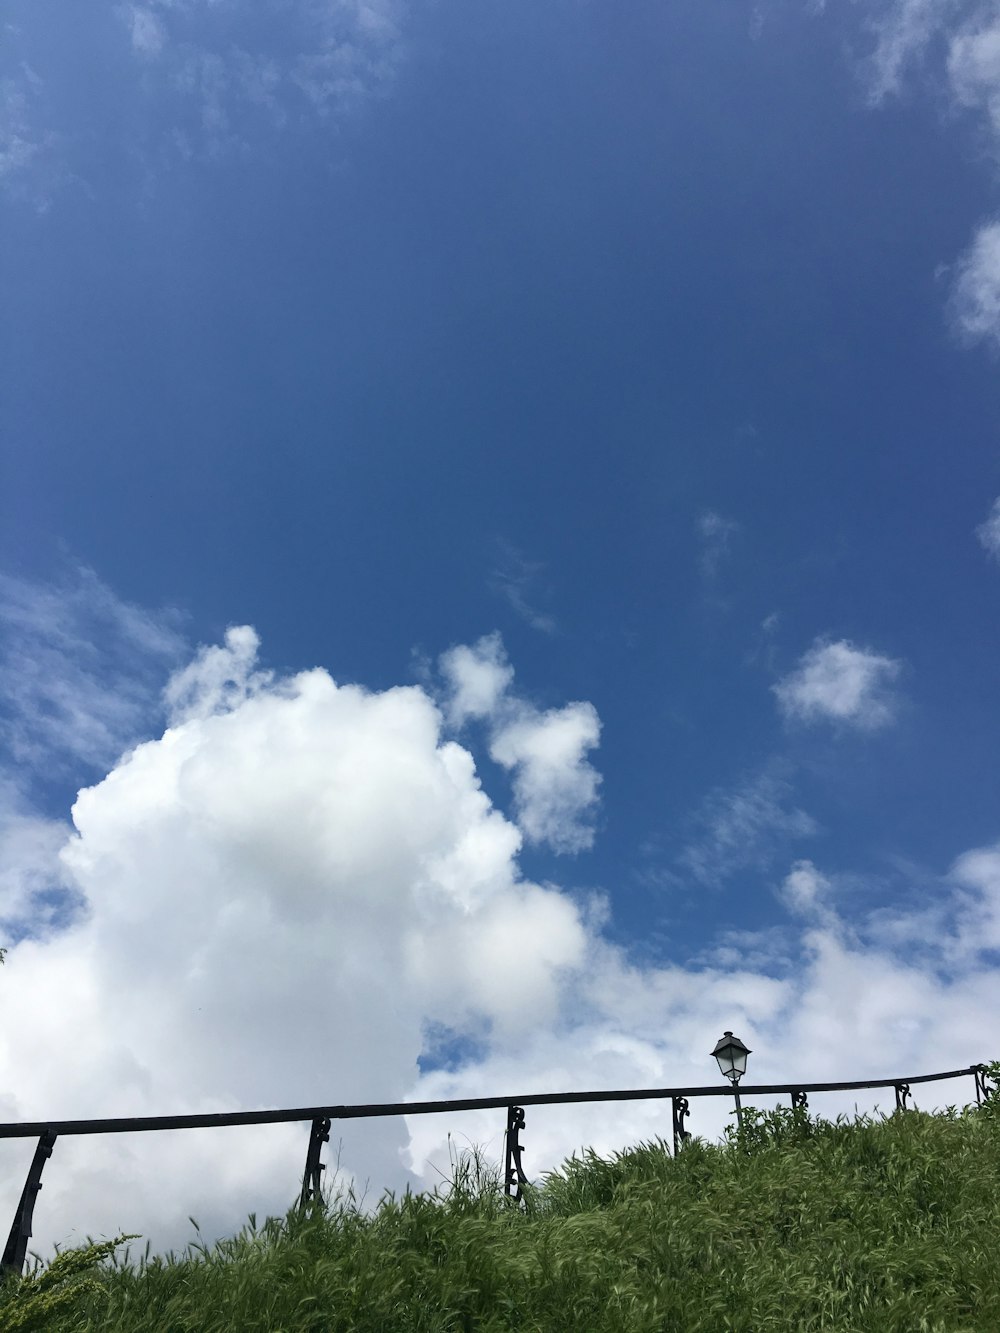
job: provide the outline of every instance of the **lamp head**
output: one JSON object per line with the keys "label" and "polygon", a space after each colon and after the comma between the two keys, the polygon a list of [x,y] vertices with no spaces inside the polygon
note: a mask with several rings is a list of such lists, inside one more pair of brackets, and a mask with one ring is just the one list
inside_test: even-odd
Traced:
{"label": "lamp head", "polygon": [[752,1052],[728,1029],[717,1043],[712,1053],[718,1062],[721,1073],[735,1084],[746,1071],[747,1056]]}

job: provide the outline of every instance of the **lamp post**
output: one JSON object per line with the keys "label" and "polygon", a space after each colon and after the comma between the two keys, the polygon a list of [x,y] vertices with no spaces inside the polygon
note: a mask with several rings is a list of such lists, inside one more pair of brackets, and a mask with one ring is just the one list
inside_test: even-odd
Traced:
{"label": "lamp post", "polygon": [[742,1112],[738,1089],[738,1081],[746,1071],[747,1056],[752,1052],[727,1029],[723,1037],[718,1041],[712,1053],[718,1062],[721,1073],[733,1083],[735,1101],[739,1128],[742,1128]]}

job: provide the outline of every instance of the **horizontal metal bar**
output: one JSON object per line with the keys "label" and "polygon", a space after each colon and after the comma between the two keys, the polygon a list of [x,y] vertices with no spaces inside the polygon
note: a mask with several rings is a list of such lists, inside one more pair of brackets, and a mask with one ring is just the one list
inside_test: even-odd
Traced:
{"label": "horizontal metal bar", "polygon": [[[461,1111],[506,1108],[511,1105],[553,1105],[592,1102],[650,1100],[684,1097],[733,1096],[732,1085],[710,1087],[610,1090],[402,1103],[327,1106],[226,1113],[82,1120],[47,1121],[0,1124],[0,1138],[36,1137],[48,1131],[61,1135],[144,1132],[166,1130],[300,1122],[327,1118],[334,1120],[445,1113]],[[748,1085],[740,1088],[741,1095],[781,1094],[887,1088],[903,1083],[916,1084],[974,1075],[980,1066],[976,1066],[935,1074],[868,1081],[812,1083],[797,1082],[779,1085]]]}

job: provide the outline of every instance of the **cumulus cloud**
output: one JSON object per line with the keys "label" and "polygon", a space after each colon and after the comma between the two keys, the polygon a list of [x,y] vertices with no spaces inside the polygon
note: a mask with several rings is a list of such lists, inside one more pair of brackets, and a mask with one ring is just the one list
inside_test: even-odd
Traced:
{"label": "cumulus cloud", "polygon": [[60,908],[66,905],[65,878],[59,856],[69,834],[69,828],[64,821],[44,817],[34,809],[11,779],[0,777],[0,923],[9,934],[22,934],[30,926],[36,933],[51,928]]}
{"label": "cumulus cloud", "polygon": [[807,916],[813,915],[823,904],[830,889],[830,880],[820,873],[812,861],[802,860],[795,863],[783,883],[781,889],[781,897],[792,912]]}
{"label": "cumulus cloud", "polygon": [[219,711],[230,711],[272,681],[271,673],[258,670],[256,664],[260,644],[258,635],[252,627],[243,625],[227,628],[224,645],[202,646],[193,661],[171,677],[163,693],[172,723],[180,723],[195,718],[203,718]]}
{"label": "cumulus cloud", "polygon": [[[489,1089],[527,1092],[559,1089],[704,1086],[713,1082],[709,1052],[723,1029],[735,1030],[752,1049],[748,1083],[890,1078],[962,1067],[991,1057],[978,1024],[990,1022],[997,974],[984,951],[995,946],[1000,898],[1000,849],[988,848],[966,854],[940,886],[941,918],[926,935],[926,951],[918,960],[892,944],[890,924],[907,925],[909,913],[880,914],[876,927],[848,928],[833,908],[830,880],[809,861],[794,864],[781,889],[793,917],[802,921],[798,938],[791,937],[794,971],[787,968],[788,937],[772,935],[772,957],[767,957],[767,934],[758,937],[752,958],[742,949],[710,966],[634,967],[622,953],[595,939],[587,974],[575,980],[576,1018],[569,1026],[527,1031],[517,1050],[495,1046],[481,1059],[423,1076],[415,1089],[420,1097],[464,1097]],[[541,1171],[587,1144],[604,1153],[656,1136],[670,1138],[670,1110],[664,1103],[653,1101],[591,1106],[529,1109],[524,1137],[529,1171]],[[449,1141],[458,1117],[434,1117],[410,1120],[409,1160],[447,1169]],[[850,1092],[811,1096],[811,1110],[829,1118],[894,1107],[892,1091]],[[721,1098],[694,1100],[690,1129],[712,1140],[731,1122],[732,1106]],[[965,1081],[917,1088],[915,1103],[926,1110],[975,1100],[971,1076]],[[495,1114],[461,1116],[468,1138],[503,1152]],[[753,1104],[768,1107],[788,1101],[774,1096],[753,1096]],[[961,941],[962,968],[955,968],[955,940]]]}
{"label": "cumulus cloud", "polygon": [[[470,752],[442,736],[442,714],[423,689],[409,687],[376,692],[338,684],[322,669],[279,680],[255,667],[255,633],[237,627],[220,648],[202,650],[168,685],[173,722],[160,738],[135,746],[97,785],[81,791],[73,808],[74,835],[61,837],[60,872],[86,905],[78,920],[54,936],[14,943],[3,979],[17,996],[20,1018],[0,1036],[5,1119],[403,1098],[415,1079],[426,1028],[434,1024],[493,1039],[559,1020],[565,975],[581,969],[589,942],[582,910],[568,895],[523,880],[515,862],[521,835],[483,793]],[[152,1198],[157,1147],[99,1144],[80,1156],[70,1144],[53,1169],[76,1181],[73,1204],[48,1189],[40,1234],[54,1236],[74,1217],[93,1231],[114,1229],[135,1197]],[[248,1199],[264,1135],[250,1136],[253,1158],[242,1170],[223,1153],[214,1171],[198,1150],[178,1178],[175,1198],[157,1214],[164,1229],[182,1227],[187,1214],[217,1218],[216,1192]],[[0,884],[19,909],[31,898],[34,861],[52,862],[53,837],[21,824]],[[389,1183],[401,1184],[402,1124],[362,1127],[363,1158]],[[300,1166],[291,1129],[269,1140],[260,1186],[274,1197],[280,1175],[289,1202]],[[88,1192],[84,1164],[105,1176],[100,1195]]]}
{"label": "cumulus cloud", "polygon": [[599,799],[600,776],[586,757],[599,744],[600,722],[595,708],[589,702],[575,702],[558,709],[542,711],[511,693],[513,675],[498,633],[481,638],[475,645],[456,647],[441,657],[440,666],[448,691],[446,707],[450,720],[457,726],[472,718],[488,720],[490,731],[489,757],[511,773],[516,822],[530,841],[549,844],[556,852],[578,852],[592,845],[594,835],[591,820]]}
{"label": "cumulus cloud", "polygon": [[804,859],[794,863],[777,890],[777,897],[793,918],[804,924],[803,942],[807,945],[813,941],[813,931],[824,931],[834,939],[843,940],[847,929],[835,906],[835,886],[831,878],[820,871],[812,860]]}
{"label": "cumulus cloud", "polygon": [[[410,686],[374,691],[338,683],[322,668],[283,678],[258,667],[254,632],[236,628],[173,675],[168,729],[132,749],[74,803],[73,830],[18,826],[0,870],[4,903],[28,908],[54,863],[85,909],[58,927],[14,941],[0,980],[16,1020],[0,1027],[0,1120],[67,1118],[624,1087],[698,1085],[715,1081],[708,1053],[723,1028],[732,1028],[752,1047],[754,1081],[896,1076],[958,1066],[995,1054],[982,1046],[997,987],[989,955],[1000,921],[1000,848],[969,851],[940,885],[939,912],[919,967],[898,956],[889,928],[865,934],[840,928],[826,877],[812,862],[797,862],[784,882],[786,901],[802,924],[795,976],[759,941],[755,954],[711,966],[639,965],[604,935],[602,913],[557,887],[526,881],[517,863],[521,834],[484,792],[472,753],[449,736],[441,708],[426,690]],[[248,1214],[281,1211],[295,1198],[304,1160],[308,1126],[60,1139],[46,1170],[32,1241],[39,1250],[121,1230],[140,1231],[158,1248],[186,1243],[193,1214],[206,1238],[232,1232]],[[500,1155],[503,1114],[335,1124],[328,1160],[372,1199],[411,1180],[433,1186],[449,1168],[449,1148],[471,1140]],[[653,1102],[530,1110],[525,1138],[528,1170],[535,1176],[584,1143],[608,1151],[669,1130],[669,1107]],[[0,1215],[11,1216],[34,1145],[0,1140]],[[723,1098],[696,1103],[691,1128],[713,1138],[728,1120],[731,1104]],[[442,1031],[452,1037],[449,1067],[421,1071],[421,1061]],[[851,1112],[859,1096],[816,1098],[814,1110]],[[917,1098],[926,1107],[963,1099],[947,1084]],[[499,712],[510,702],[510,680],[481,696]],[[478,646],[501,669],[500,644]]]}
{"label": "cumulus cloud", "polygon": [[557,852],[577,852],[592,845],[594,834],[588,820],[598,801],[600,777],[585,756],[599,743],[600,723],[595,707],[585,701],[540,713],[528,710],[496,730],[490,748],[491,758],[512,772],[517,822],[532,842],[546,842]]}
{"label": "cumulus cloud", "polygon": [[832,642],[819,639],[804,655],[795,669],[773,687],[782,711],[787,718],[808,723],[823,720],[830,720],[869,730],[886,725],[894,716],[894,702],[889,686],[898,675],[902,665],[896,660],[876,653],[870,649],[856,647],[846,640]]}
{"label": "cumulus cloud", "polygon": [[439,665],[446,682],[448,693],[446,705],[449,718],[453,725],[460,727],[468,720],[490,718],[497,713],[513,681],[514,672],[507,659],[500,634],[495,632],[479,639],[474,646],[460,645],[449,650],[441,656]]}
{"label": "cumulus cloud", "polygon": [[981,544],[989,554],[1000,560],[1000,496],[994,503],[989,516],[976,530],[976,534]]}
{"label": "cumulus cloud", "polygon": [[964,961],[982,951],[1000,949],[1000,844],[965,853],[957,859],[951,870],[951,880],[959,889],[957,899],[959,910],[956,932],[956,951]]}

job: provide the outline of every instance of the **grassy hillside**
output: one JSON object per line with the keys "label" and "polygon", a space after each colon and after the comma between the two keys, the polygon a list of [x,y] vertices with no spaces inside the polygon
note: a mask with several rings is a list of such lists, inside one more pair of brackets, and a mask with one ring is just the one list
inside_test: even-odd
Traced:
{"label": "grassy hillside", "polygon": [[571,1160],[517,1208],[500,1198],[494,1177],[473,1160],[463,1161],[449,1190],[387,1199],[367,1216],[345,1199],[310,1214],[249,1226],[236,1238],[183,1256],[97,1263],[111,1246],[63,1255],[48,1269],[0,1289],[0,1328],[7,1330],[91,1330],[102,1333],[329,1333],[464,1333],[468,1330],[571,1330],[589,1333],[767,1333],[770,1329],[948,1333],[1000,1331],[1000,1102],[934,1115],[914,1111],[856,1122],[811,1120],[802,1112],[748,1113],[744,1133],[719,1146],[692,1139],[675,1160],[659,1142],[606,1159]]}

